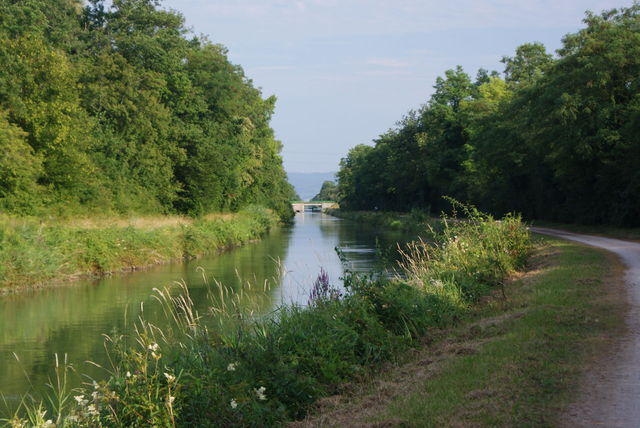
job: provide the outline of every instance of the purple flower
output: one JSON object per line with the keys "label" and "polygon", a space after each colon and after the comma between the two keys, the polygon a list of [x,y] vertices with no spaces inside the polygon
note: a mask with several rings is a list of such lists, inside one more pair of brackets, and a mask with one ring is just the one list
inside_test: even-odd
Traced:
{"label": "purple flower", "polygon": [[341,296],[339,290],[331,286],[327,272],[322,268],[315,282],[309,296],[308,304],[311,305],[330,300],[338,300]]}

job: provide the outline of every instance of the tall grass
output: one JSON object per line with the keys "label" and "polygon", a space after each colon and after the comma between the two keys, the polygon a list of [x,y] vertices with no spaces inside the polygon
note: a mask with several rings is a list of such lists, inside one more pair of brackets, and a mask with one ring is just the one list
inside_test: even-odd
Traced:
{"label": "tall grass", "polygon": [[[169,320],[168,327],[161,330],[140,317],[133,337],[113,335],[107,339],[111,362],[106,379],[75,392],[75,399],[54,408],[42,400],[32,400],[8,418],[14,426],[38,424],[37,409],[46,409],[59,426],[268,426],[303,417],[318,398],[339,392],[344,383],[359,378],[414,345],[434,327],[446,327],[456,322],[481,295],[501,286],[505,276],[522,266],[529,251],[529,235],[517,216],[498,221],[469,209],[465,221],[446,221],[436,244],[418,242],[405,252],[402,278],[391,279],[348,276],[345,281],[346,292],[340,294],[322,271],[313,289],[308,307],[284,306],[268,316],[258,317],[234,304],[240,297],[220,285],[212,286],[210,296],[212,309],[205,314],[196,314],[186,286],[176,295],[169,290],[157,290],[155,294]],[[213,323],[221,314],[228,319],[223,328]]]}
{"label": "tall grass", "polygon": [[180,217],[156,218],[105,219],[101,221],[88,219],[55,221],[9,217],[0,217],[0,294],[22,288],[43,285],[48,281],[72,279],[81,275],[101,275],[107,273],[134,269],[182,258],[191,258],[239,244],[258,237],[277,223],[277,219],[273,213],[263,208],[252,207],[235,214],[205,216],[200,219],[188,219]]}
{"label": "tall grass", "polygon": [[430,292],[438,291],[459,294],[462,300],[472,302],[493,287],[500,286],[503,291],[503,280],[510,273],[523,266],[529,253],[530,237],[520,218],[511,214],[498,221],[474,208],[463,205],[453,201],[455,206],[463,210],[464,220],[456,218],[443,218],[444,226],[441,232],[436,233],[434,242],[417,241],[412,243],[403,252],[402,269],[406,274],[407,281],[418,287]]}

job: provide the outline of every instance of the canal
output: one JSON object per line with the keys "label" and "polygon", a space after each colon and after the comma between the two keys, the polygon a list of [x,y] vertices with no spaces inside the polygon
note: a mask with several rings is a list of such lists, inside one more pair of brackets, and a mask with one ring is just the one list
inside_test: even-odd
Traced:
{"label": "canal", "polygon": [[[86,362],[92,361],[104,366],[107,360],[103,334],[130,332],[134,322],[143,311],[146,319],[162,327],[163,318],[156,301],[152,297],[154,288],[169,287],[184,280],[199,313],[206,313],[212,303],[207,297],[211,284],[220,283],[235,290],[242,289],[247,301],[265,313],[284,303],[306,304],[311,286],[322,268],[327,272],[332,283],[338,285],[345,268],[357,272],[370,272],[384,265],[379,248],[388,249],[409,238],[398,233],[380,231],[368,226],[318,213],[307,212],[296,215],[294,226],[278,228],[259,241],[226,253],[189,261],[157,266],[145,271],[114,276],[0,298],[0,394],[11,402],[30,390],[42,388],[52,376],[56,353],[60,356],[67,354],[77,373],[70,378],[75,386],[89,378],[80,378],[79,372],[97,379],[107,376],[104,371]],[[341,249],[342,261],[334,249]]]}

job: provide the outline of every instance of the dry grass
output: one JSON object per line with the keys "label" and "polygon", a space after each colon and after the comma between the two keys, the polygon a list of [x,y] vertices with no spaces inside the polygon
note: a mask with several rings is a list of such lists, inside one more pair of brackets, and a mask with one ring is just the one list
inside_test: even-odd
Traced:
{"label": "dry grass", "polygon": [[[193,219],[185,216],[126,216],[120,217],[106,216],[76,217],[67,219],[51,218],[20,217],[7,215],[0,215],[0,224],[3,227],[19,227],[27,225],[39,224],[46,227],[53,226],[60,226],[91,230],[113,227],[120,228],[132,227],[140,229],[151,230],[166,227],[175,227],[183,225],[189,225],[193,223]],[[233,218],[233,214],[212,214],[205,217],[207,220],[217,218],[221,218],[228,219]]]}
{"label": "dry grass", "polygon": [[107,227],[119,227],[117,228],[133,227],[139,229],[151,230],[166,227],[176,227],[184,225],[189,225],[193,223],[193,219],[181,216],[137,216],[135,217],[123,217],[119,218],[109,217],[102,218],[98,217],[82,218],[78,218],[66,221],[66,225],[83,229],[97,229]]}

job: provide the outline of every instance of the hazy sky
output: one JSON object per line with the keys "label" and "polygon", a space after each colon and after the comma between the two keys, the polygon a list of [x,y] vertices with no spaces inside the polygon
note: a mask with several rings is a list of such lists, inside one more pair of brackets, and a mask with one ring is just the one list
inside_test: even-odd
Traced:
{"label": "hazy sky", "polygon": [[182,12],[193,31],[229,48],[231,61],[240,64],[266,96],[276,94],[278,101],[272,125],[284,146],[283,155],[286,169],[290,172],[315,172],[336,171],[340,159],[355,144],[367,143],[394,125],[408,109],[420,107],[429,97],[435,78],[447,69],[460,64],[473,76],[480,67],[502,71],[501,56],[512,54],[517,46],[525,42],[540,41],[551,50],[557,49],[564,34],[578,30],[586,10],[596,11],[630,5],[632,0],[210,0],[164,0],[163,5]]}

